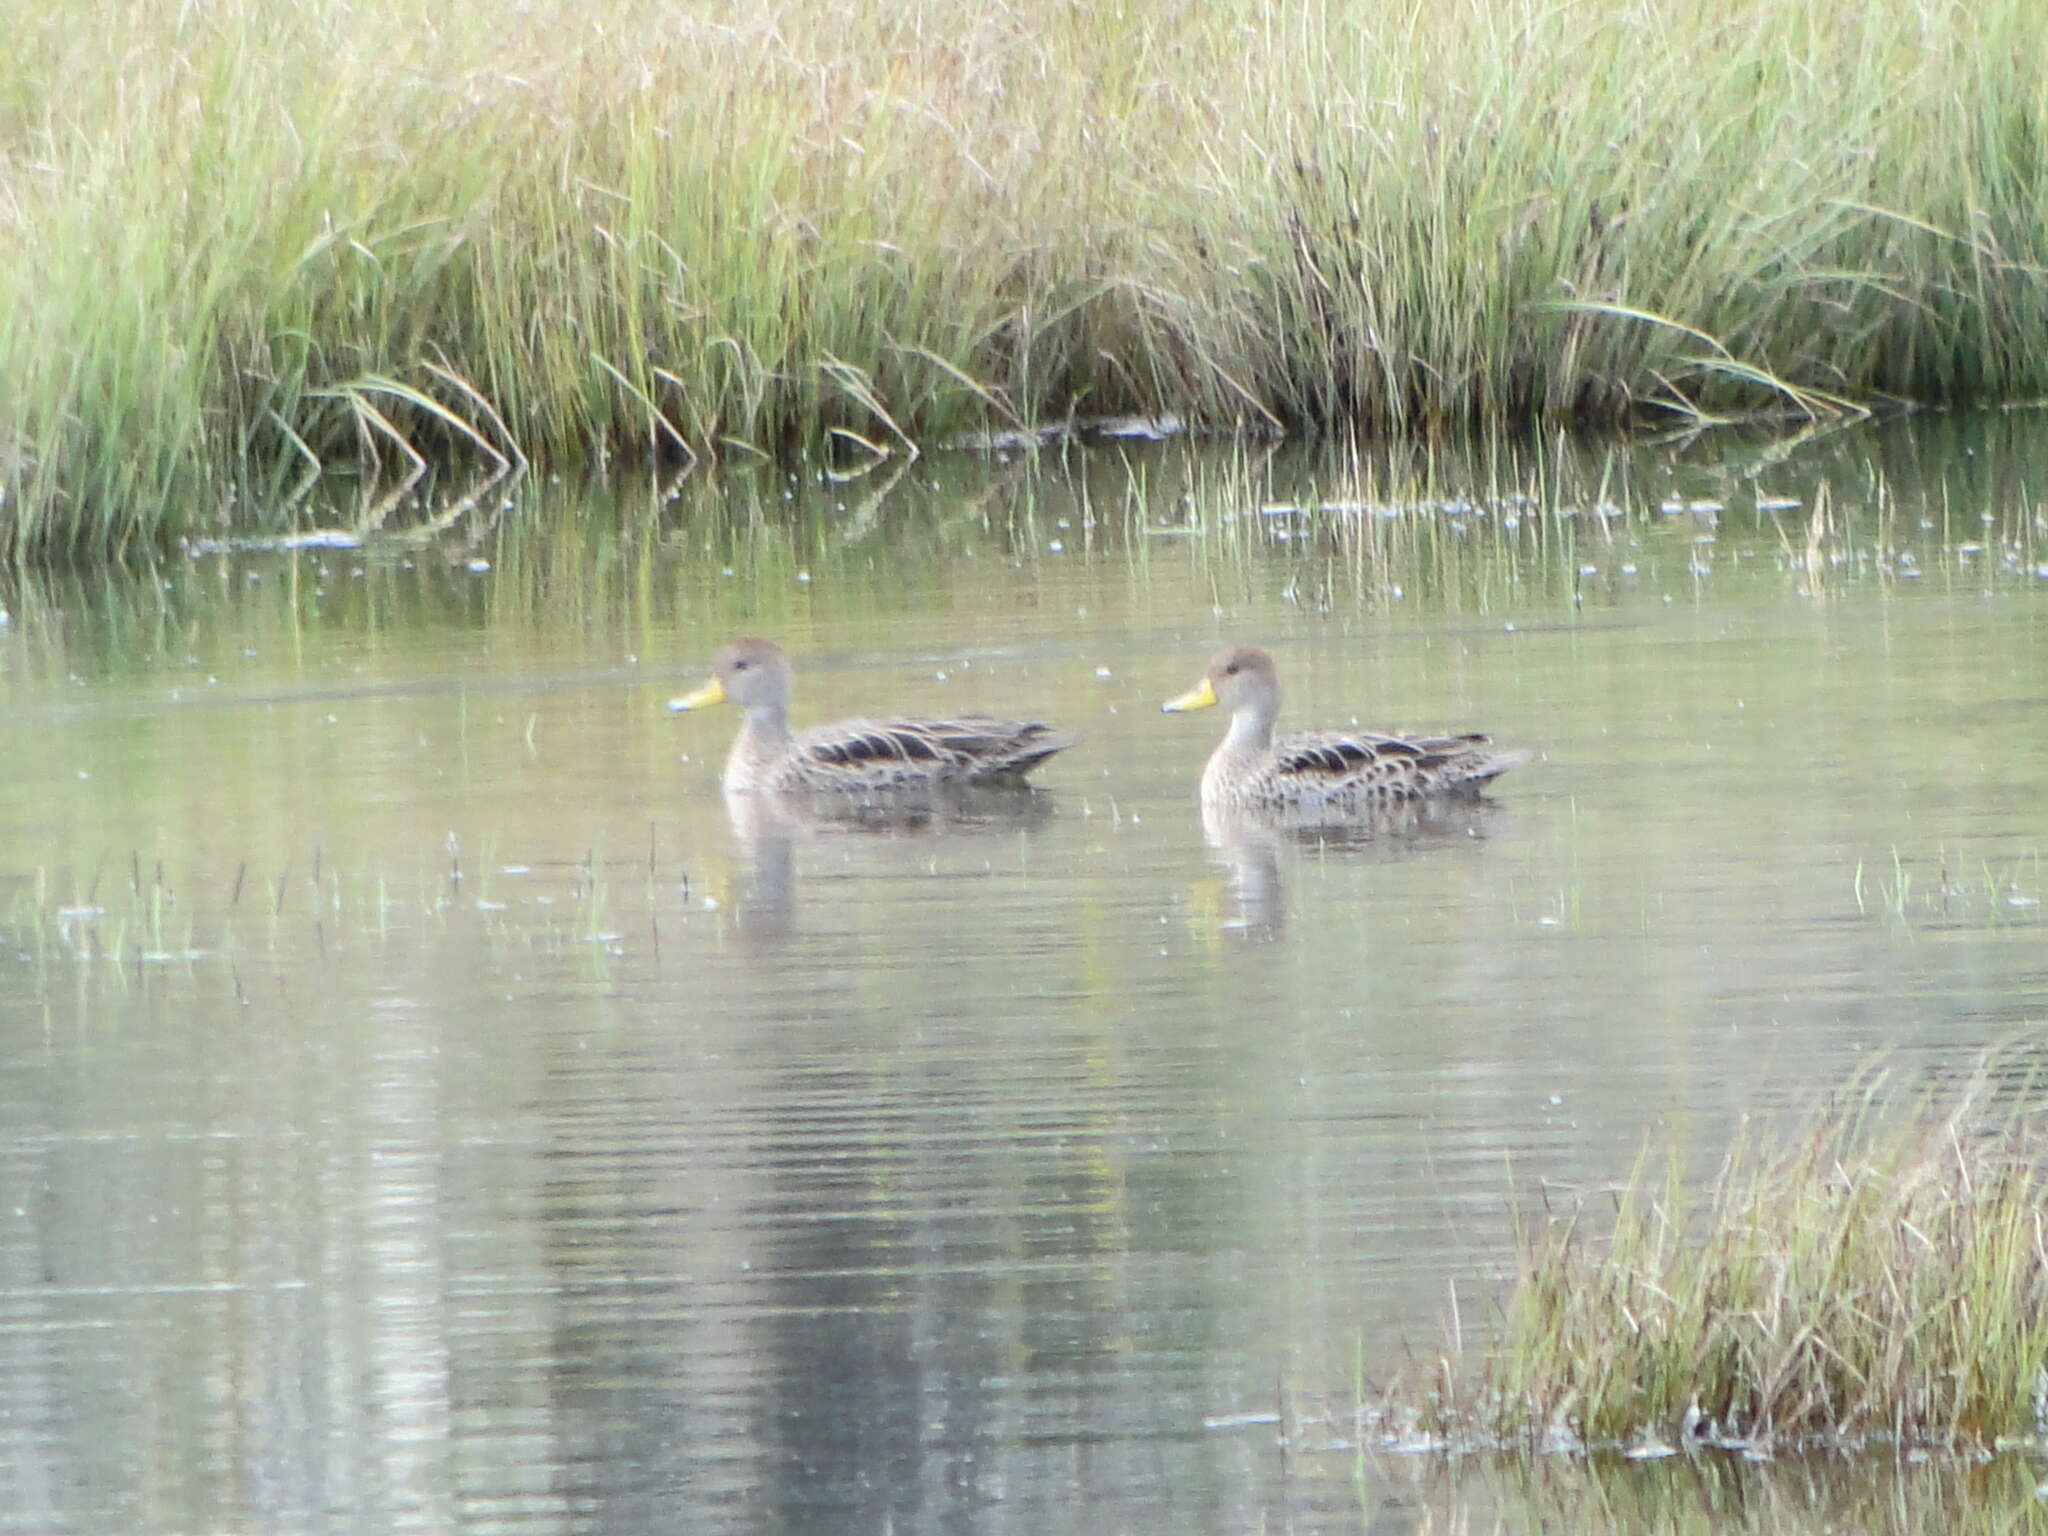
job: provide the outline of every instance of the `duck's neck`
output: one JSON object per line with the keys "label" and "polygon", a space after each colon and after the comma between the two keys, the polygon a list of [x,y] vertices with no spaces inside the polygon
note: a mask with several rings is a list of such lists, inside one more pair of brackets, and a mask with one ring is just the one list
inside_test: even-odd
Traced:
{"label": "duck's neck", "polygon": [[744,722],[736,737],[725,768],[724,781],[728,790],[750,787],[763,779],[771,768],[787,754],[791,739],[785,704],[780,701],[746,707]]}
{"label": "duck's neck", "polygon": [[1258,762],[1270,751],[1278,708],[1277,697],[1249,701],[1233,712],[1229,726],[1222,741],[1212,754],[1204,778],[1234,777],[1239,769]]}

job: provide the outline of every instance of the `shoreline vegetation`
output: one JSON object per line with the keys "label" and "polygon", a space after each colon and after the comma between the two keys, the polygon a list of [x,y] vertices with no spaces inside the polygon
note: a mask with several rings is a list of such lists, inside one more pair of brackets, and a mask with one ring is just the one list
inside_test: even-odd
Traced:
{"label": "shoreline vegetation", "polygon": [[733,462],[795,451],[877,458],[974,432],[1125,413],[1229,432],[1426,435],[1464,429],[1833,417],[1894,404],[2011,402],[2048,396],[2048,17],[2034,0],[1874,0],[1864,7],[1637,0],[1592,4],[1192,5],[717,3],[419,0],[155,0],[89,15],[60,0],[17,0],[0,51],[0,268],[13,276],[0,327],[0,557],[109,556],[271,520],[307,478],[335,468],[399,478],[429,463]]}
{"label": "shoreline vegetation", "polygon": [[1740,1140],[1701,1193],[1674,1149],[1661,1168],[1652,1153],[1598,1206],[1551,1213],[1522,1232],[1520,1260],[1492,1343],[1469,1354],[1454,1347],[1435,1366],[1436,1385],[1421,1392],[1397,1382],[1368,1411],[1366,1428],[1383,1444],[1455,1453],[1492,1450],[1622,1454],[1634,1460],[1717,1451],[1756,1461],[1817,1451],[1976,1458],[2048,1444],[2048,1149],[2037,1078],[2016,1058],[1911,1104],[1876,1077],[1809,1117],[1804,1133],[1782,1143],[1762,1133]]}

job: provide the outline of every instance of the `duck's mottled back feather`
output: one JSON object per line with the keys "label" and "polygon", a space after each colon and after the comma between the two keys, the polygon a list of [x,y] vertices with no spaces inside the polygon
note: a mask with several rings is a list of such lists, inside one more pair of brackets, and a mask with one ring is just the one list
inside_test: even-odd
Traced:
{"label": "duck's mottled back feather", "polygon": [[1489,736],[1475,732],[1444,736],[1406,737],[1363,732],[1318,732],[1286,736],[1274,741],[1271,759],[1258,772],[1231,786],[1231,798],[1249,802],[1278,803],[1299,800],[1375,802],[1476,792],[1493,777],[1526,760],[1526,754],[1493,752]]}
{"label": "duck's mottled back feather", "polygon": [[980,785],[1019,778],[1044,759],[1074,743],[1078,738],[1035,721],[1005,721],[976,715],[936,720],[848,720],[798,734],[776,778],[787,788],[893,788],[908,783],[954,782]]}

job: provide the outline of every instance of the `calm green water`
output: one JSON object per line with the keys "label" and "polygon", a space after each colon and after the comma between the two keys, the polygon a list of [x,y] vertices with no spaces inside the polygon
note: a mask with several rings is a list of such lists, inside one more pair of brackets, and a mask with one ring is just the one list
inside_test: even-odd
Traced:
{"label": "calm green water", "polygon": [[[1778,441],[1335,459],[1153,444],[1040,463],[927,459],[902,478],[619,489],[518,485],[440,537],[360,549],[202,553],[148,575],[47,577],[0,591],[0,1531],[900,1532],[1466,1528],[1945,1529],[2031,1517],[2031,1467],[1902,1481],[1733,1468],[1457,1469],[1347,1450],[1355,1386],[1486,1322],[1515,1204],[1565,1204],[1626,1174],[1643,1139],[1678,1135],[1709,1165],[1742,1116],[1804,1109],[1882,1053],[1904,1079],[1955,1071],[2048,1018],[2041,855],[2048,826],[2048,431],[2009,417]],[[663,712],[718,642],[743,632],[778,637],[799,665],[798,719],[990,707],[1085,730],[1028,803],[909,829],[729,814],[716,783],[734,714]],[[1537,753],[1481,812],[1408,835],[1338,843],[1203,824],[1192,789],[1220,720],[1158,713],[1224,638],[1275,650],[1293,724],[1482,728]]]}

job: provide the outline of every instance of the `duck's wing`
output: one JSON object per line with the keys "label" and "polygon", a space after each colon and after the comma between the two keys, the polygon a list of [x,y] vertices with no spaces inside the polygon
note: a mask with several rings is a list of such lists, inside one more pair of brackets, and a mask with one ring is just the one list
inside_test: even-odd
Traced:
{"label": "duck's wing", "polygon": [[1043,759],[1073,744],[1079,738],[1036,721],[1005,721],[978,715],[943,719],[849,720],[803,732],[793,744],[793,757],[813,778],[859,786],[948,780],[975,781],[1021,776]]}
{"label": "duck's wing", "polygon": [[1275,743],[1272,771],[1285,781],[1315,787],[1326,793],[1405,796],[1474,789],[1524,759],[1522,755],[1492,751],[1490,737],[1482,733],[1416,737],[1355,731],[1308,733],[1286,737]]}

